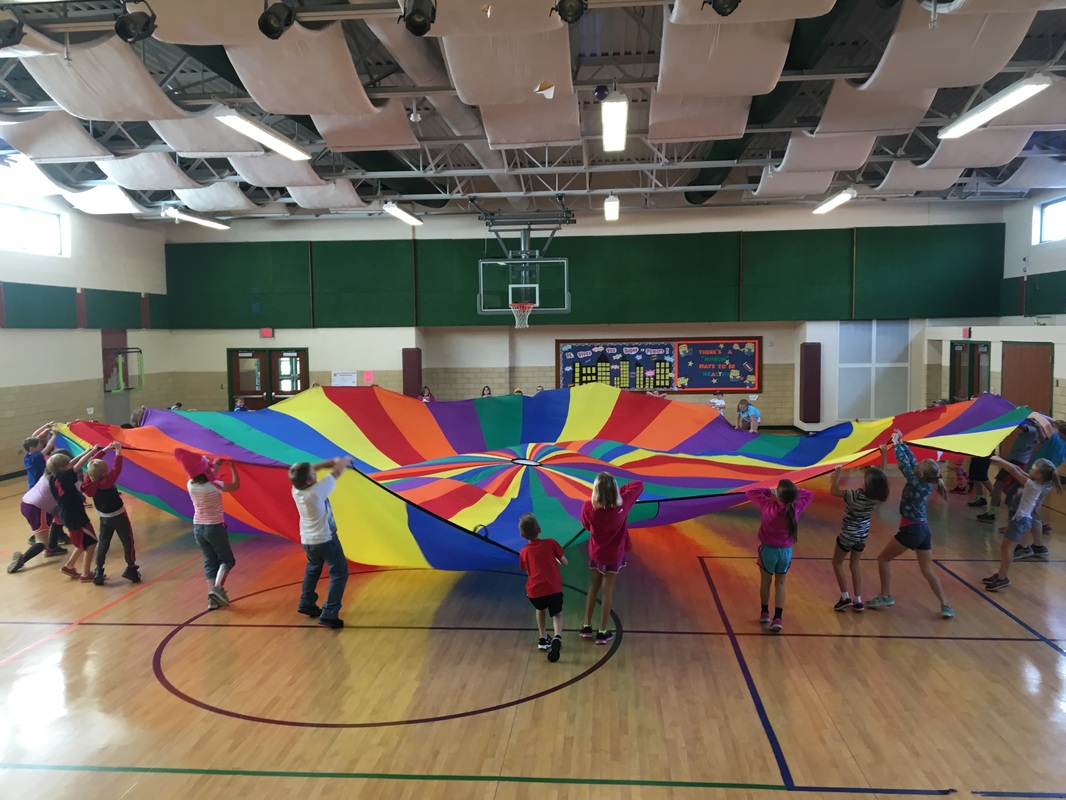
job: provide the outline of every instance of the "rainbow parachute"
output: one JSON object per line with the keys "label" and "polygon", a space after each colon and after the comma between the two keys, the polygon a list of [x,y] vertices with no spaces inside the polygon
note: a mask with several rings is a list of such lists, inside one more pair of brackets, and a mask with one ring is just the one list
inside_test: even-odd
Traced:
{"label": "rainbow parachute", "polygon": [[265,410],[237,413],[148,410],[141,428],[125,429],[81,421],[62,428],[69,443],[77,447],[121,441],[126,462],[119,485],[125,491],[178,516],[192,518],[185,476],[172,454],[178,446],[238,462],[242,487],[224,499],[231,532],[273,533],[298,541],[298,515],[290,494],[287,467],[296,461],[321,461],[341,454],[354,457],[358,470],[343,474],[331,499],[345,551],[351,560],[364,564],[462,570],[513,566],[522,543],[516,525],[521,514],[535,512],[545,533],[567,546],[583,540],[579,512],[597,472],[610,471],[620,482],[642,479],[646,488],[630,519],[633,526],[670,524],[742,503],[746,488],[774,484],[785,475],[799,482],[830,471],[837,465],[874,464],[893,427],[901,428],[908,443],[926,448],[976,456],[989,453],[1029,413],[994,395],[874,422],[844,423],[810,436],[754,435],[737,431],[710,407],[645,396],[597,384],[539,393],[430,404],[377,388],[314,388]]}

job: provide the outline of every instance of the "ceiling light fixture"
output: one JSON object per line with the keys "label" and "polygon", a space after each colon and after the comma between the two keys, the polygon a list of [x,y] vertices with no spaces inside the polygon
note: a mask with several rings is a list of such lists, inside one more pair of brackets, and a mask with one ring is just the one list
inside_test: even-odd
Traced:
{"label": "ceiling light fixture", "polygon": [[428,33],[436,18],[436,0],[405,0],[403,13],[400,18],[409,32],[416,36],[422,37]]}
{"label": "ceiling light fixture", "polygon": [[229,230],[230,226],[212,219],[192,214],[177,208],[169,207],[162,210],[162,216],[179,221],[183,221],[192,223],[218,230]]}
{"label": "ceiling light fixture", "polygon": [[269,127],[232,108],[227,107],[216,112],[215,116],[218,121],[260,143],[279,154],[293,161],[310,160],[311,155],[298,146]]}
{"label": "ceiling light fixture", "polygon": [[606,221],[615,221],[619,219],[620,207],[620,199],[612,193],[604,200],[604,216]]}
{"label": "ceiling light fixture", "polygon": [[156,31],[156,16],[153,10],[146,0],[129,0],[129,4],[145,3],[149,13],[137,11],[124,13],[116,18],[114,29],[117,36],[123,41],[130,44],[149,38]]}
{"label": "ceiling light fixture", "polygon": [[566,23],[571,24],[577,23],[588,9],[588,0],[558,0],[555,6],[550,10],[549,15],[553,12],[558,13],[559,17]]}
{"label": "ceiling light fixture", "polygon": [[938,132],[938,139],[952,139],[961,137],[979,128],[998,116],[1010,110],[1051,86],[1054,80],[1051,75],[1044,73],[1038,73],[1017,82],[1003,90],[984,102],[966,112],[956,120]]}
{"label": "ceiling light fixture", "polygon": [[711,5],[714,11],[721,16],[728,16],[737,10],[742,0],[705,0],[701,5],[701,9],[707,5]]}
{"label": "ceiling light fixture", "polygon": [[624,93],[615,88],[601,103],[601,115],[603,134],[603,149],[607,152],[613,152],[624,151],[626,144],[628,109],[628,99]]}
{"label": "ceiling light fixture", "polygon": [[412,226],[420,226],[424,223],[412,214],[399,207],[396,203],[390,201],[383,204],[383,210],[390,215]]}
{"label": "ceiling light fixture", "polygon": [[296,19],[296,10],[291,2],[277,2],[268,6],[266,0],[264,0],[264,10],[258,21],[259,30],[263,35],[272,40],[277,40],[293,25]]}
{"label": "ceiling light fixture", "polygon": [[814,214],[825,214],[854,199],[858,193],[854,188],[848,188],[837,194],[832,196],[818,205],[813,211]]}
{"label": "ceiling light fixture", "polygon": [[12,17],[0,19],[0,48],[12,47],[18,45],[22,40],[24,36],[24,26],[22,20],[12,12]]}

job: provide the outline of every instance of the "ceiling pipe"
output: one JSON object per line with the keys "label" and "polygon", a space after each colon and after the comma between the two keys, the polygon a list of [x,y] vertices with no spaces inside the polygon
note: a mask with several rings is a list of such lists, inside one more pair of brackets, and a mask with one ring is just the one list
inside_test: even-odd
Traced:
{"label": "ceiling pipe", "polygon": [[[398,64],[417,86],[438,86],[450,83],[443,61],[430,41],[412,36],[393,20],[366,19],[366,24],[392,55]],[[459,136],[484,136],[484,129],[477,113],[454,95],[437,95],[427,98],[454,133]],[[491,149],[486,141],[475,141],[463,143],[483,168],[496,170],[507,168],[502,153]],[[521,195],[523,189],[519,180],[513,175],[493,175],[492,179],[502,192]],[[520,196],[512,196],[507,198],[514,209],[525,210],[530,207],[530,199]]]}

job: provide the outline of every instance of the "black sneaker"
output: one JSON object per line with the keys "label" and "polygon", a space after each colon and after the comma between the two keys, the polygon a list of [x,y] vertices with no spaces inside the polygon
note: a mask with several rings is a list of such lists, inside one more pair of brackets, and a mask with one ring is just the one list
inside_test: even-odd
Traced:
{"label": "black sneaker", "polygon": [[611,642],[614,638],[614,631],[598,631],[595,636],[595,644],[600,645],[605,645]]}
{"label": "black sneaker", "polygon": [[54,557],[64,555],[68,553],[68,549],[61,547],[57,547],[53,549],[45,549],[42,554],[46,557]]}
{"label": "black sneaker", "polygon": [[122,573],[121,577],[133,583],[139,583],[142,579],[139,572],[139,567],[135,565],[129,565]]}
{"label": "black sneaker", "polygon": [[305,615],[311,618],[319,618],[321,615],[321,608],[317,605],[309,607],[299,606],[297,610],[299,614]]}
{"label": "black sneaker", "polygon": [[98,586],[103,585],[106,581],[106,576],[104,570],[101,568],[97,568],[92,579],[93,584]]}
{"label": "black sneaker", "polygon": [[849,608],[853,606],[853,601],[849,598],[840,598],[834,606],[834,611],[842,612]]}
{"label": "black sneaker", "polygon": [[548,651],[551,647],[551,639],[547,637],[540,637],[538,640],[538,649],[542,651]]}
{"label": "black sneaker", "polygon": [[57,545],[64,546],[72,544],[70,538],[65,534],[61,534],[57,539]]}
{"label": "black sneaker", "polygon": [[862,601],[853,601],[852,606],[852,611],[856,613],[862,613],[865,607]]}
{"label": "black sneaker", "polygon": [[999,579],[998,573],[991,574],[992,575],[982,579],[981,580],[982,583],[987,586],[988,585],[997,582]]}
{"label": "black sneaker", "polygon": [[1013,560],[1022,560],[1032,558],[1034,554],[1032,546],[1026,547],[1019,545],[1015,549],[1013,555]]}
{"label": "black sneaker", "polygon": [[1045,546],[1040,546],[1032,545],[1032,557],[1036,560],[1048,560],[1049,556],[1049,549]]}
{"label": "black sneaker", "polygon": [[979,514],[975,517],[979,521],[987,523],[994,523],[996,518],[996,514],[988,512]]}
{"label": "black sneaker", "polygon": [[1001,578],[997,578],[993,581],[989,582],[984,585],[987,592],[994,592],[1010,586],[1011,584],[1009,577]]}
{"label": "black sneaker", "polygon": [[343,629],[344,625],[343,619],[338,618],[329,618],[319,617],[318,624],[335,630]]}
{"label": "black sneaker", "polygon": [[554,663],[559,660],[562,646],[561,638],[557,636],[551,640],[550,648],[547,655],[548,661]]}
{"label": "black sneaker", "polygon": [[585,625],[580,628],[579,634],[581,638],[593,638],[595,634],[593,628],[589,625]]}
{"label": "black sneaker", "polygon": [[983,497],[979,497],[974,500],[966,504],[969,507],[979,507],[986,506],[988,501]]}

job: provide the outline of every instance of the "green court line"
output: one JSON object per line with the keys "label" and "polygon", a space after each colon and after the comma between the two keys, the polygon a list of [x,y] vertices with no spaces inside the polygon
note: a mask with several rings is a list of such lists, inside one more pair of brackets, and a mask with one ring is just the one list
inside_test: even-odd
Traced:
{"label": "green court line", "polygon": [[651,787],[788,791],[784,785],[686,781],[507,776],[503,775],[453,775],[319,772],[297,771],[293,772],[250,770],[83,765],[0,764],[0,770],[47,771],[76,772],[229,776],[283,778],[338,779],[439,782],[516,783],[568,785],[642,786]]}

